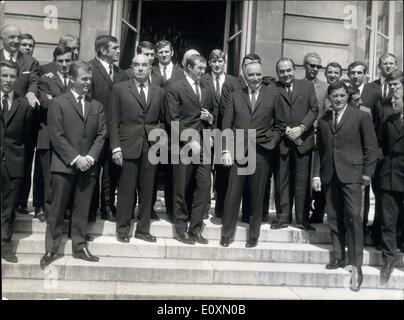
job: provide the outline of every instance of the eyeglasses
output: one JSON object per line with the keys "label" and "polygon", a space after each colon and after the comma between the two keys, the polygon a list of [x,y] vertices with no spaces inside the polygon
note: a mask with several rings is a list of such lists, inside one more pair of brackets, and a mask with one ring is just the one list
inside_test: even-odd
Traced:
{"label": "eyeglasses", "polygon": [[311,67],[310,68],[319,70],[323,68],[322,67],[321,65],[311,64],[307,64]]}

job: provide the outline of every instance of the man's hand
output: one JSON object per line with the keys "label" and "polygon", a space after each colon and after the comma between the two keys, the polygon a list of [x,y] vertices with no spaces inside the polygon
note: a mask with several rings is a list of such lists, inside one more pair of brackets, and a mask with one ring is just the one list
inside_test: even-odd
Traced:
{"label": "man's hand", "polygon": [[207,110],[208,109],[202,108],[201,111],[200,119],[206,121],[210,124],[214,123],[213,122],[213,118],[212,114]]}
{"label": "man's hand", "polygon": [[371,182],[371,178],[368,176],[364,175],[362,176],[363,180],[362,184],[365,186],[369,186]]}
{"label": "man's hand", "polygon": [[117,151],[112,154],[112,159],[115,164],[119,166],[123,166],[123,155],[121,151]]}
{"label": "man's hand", "polygon": [[291,128],[287,127],[286,134],[286,135],[290,140],[294,140],[298,138],[302,135],[303,131],[301,127],[299,126]]}
{"label": "man's hand", "polygon": [[312,180],[312,189],[317,192],[321,191],[321,179],[318,177],[314,177]]}
{"label": "man's hand", "polygon": [[92,160],[90,158],[86,157],[80,156],[75,163],[76,166],[80,171],[84,172],[88,170],[92,165]]}
{"label": "man's hand", "polygon": [[232,159],[231,155],[229,151],[224,151],[222,155],[222,159],[221,160],[223,161],[221,161],[223,165],[228,167],[232,165]]}
{"label": "man's hand", "polygon": [[25,96],[32,108],[36,108],[35,107],[37,104],[39,107],[40,103],[39,101],[33,92],[27,92]]}

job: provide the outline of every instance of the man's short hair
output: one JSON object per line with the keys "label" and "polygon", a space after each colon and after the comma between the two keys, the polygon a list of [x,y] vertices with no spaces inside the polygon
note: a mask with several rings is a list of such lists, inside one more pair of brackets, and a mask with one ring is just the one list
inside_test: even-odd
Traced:
{"label": "man's short hair", "polygon": [[90,63],[83,61],[74,61],[71,65],[69,71],[69,76],[74,77],[72,78],[76,79],[78,73],[78,69],[83,69],[83,70],[91,73],[92,71],[92,66]]}
{"label": "man's short hair", "polygon": [[56,57],[62,55],[63,55],[70,52],[73,60],[73,52],[71,48],[70,47],[60,46],[60,45],[56,47],[53,52],[53,57],[55,61],[56,59]]}
{"label": "man's short hair", "polygon": [[390,57],[394,58],[396,65],[397,63],[397,58],[394,54],[390,53],[385,53],[379,58],[378,65],[380,66],[382,64],[383,60],[389,57]]}
{"label": "man's short hair", "polygon": [[137,54],[141,54],[142,53],[142,49],[146,49],[153,50],[155,49],[155,47],[151,42],[147,41],[141,41],[140,43],[139,41],[136,51]]}
{"label": "man's short hair", "polygon": [[391,72],[386,79],[387,81],[388,82],[396,80],[400,80],[400,81],[403,85],[403,75],[404,75],[402,71],[398,70],[395,70]]}
{"label": "man's short hair", "polygon": [[338,62],[332,62],[328,63],[325,69],[325,72],[327,72],[329,67],[339,68],[341,75],[342,75],[343,68],[342,67]]}
{"label": "man's short hair", "polygon": [[220,59],[227,60],[225,59],[225,55],[224,51],[223,51],[219,49],[214,49],[214,51],[213,49],[209,55],[209,60],[216,60]]}
{"label": "man's short hair", "polygon": [[100,35],[96,37],[95,42],[95,50],[98,57],[100,57],[102,53],[101,50],[102,48],[107,50],[110,42],[118,43],[118,41],[116,37],[109,35]]}
{"label": "man's short hair", "polygon": [[311,53],[306,54],[304,58],[303,63],[306,63],[304,64],[308,63],[308,59],[311,58],[315,58],[321,61],[321,58],[319,54],[315,52],[311,52]]}
{"label": "man's short hair", "polygon": [[77,42],[78,45],[80,45],[80,43],[79,39],[76,35],[70,34],[64,34],[59,40],[59,45],[66,46],[68,42],[73,40]]}
{"label": "man's short hair", "polygon": [[364,72],[366,75],[367,69],[367,65],[362,61],[356,61],[352,63],[348,66],[348,75],[349,75],[352,69],[358,66],[363,66],[364,68]]}
{"label": "man's short hair", "polygon": [[[351,85],[349,86],[347,86],[348,100],[349,101],[351,101],[354,94],[355,95],[360,94],[360,90],[356,87]],[[344,82],[343,80],[342,82]]]}
{"label": "man's short hair", "polygon": [[328,86],[327,93],[330,96],[333,91],[343,88],[348,94],[348,87],[344,81],[340,80],[338,80]]}
{"label": "man's short hair", "polygon": [[34,48],[36,43],[35,40],[31,34],[27,33],[22,33],[24,34],[21,34],[20,38],[21,40],[28,39],[33,41],[33,42]]}
{"label": "man's short hair", "polygon": [[276,71],[278,71],[278,67],[281,62],[290,62],[292,65],[293,69],[295,69],[295,64],[293,60],[293,59],[285,57],[283,57],[279,59],[276,63]]}
{"label": "man's short hair", "polygon": [[172,50],[173,50],[172,44],[167,40],[161,40],[157,42],[155,46],[155,50],[156,52],[162,48],[166,46],[169,46],[171,51]]}
{"label": "man's short hair", "polygon": [[1,61],[0,62],[0,68],[3,67],[7,67],[13,69],[15,69],[18,76],[19,72],[19,69],[18,64],[12,61],[7,60],[3,60]]}
{"label": "man's short hair", "polygon": [[245,61],[248,60],[258,61],[258,63],[261,63],[261,59],[259,55],[252,53],[250,53],[245,56],[244,57],[242,60],[242,66],[244,69],[245,65]]}
{"label": "man's short hair", "polygon": [[202,56],[197,54],[194,54],[190,56],[186,59],[186,69],[189,64],[192,68],[193,67],[195,66],[197,61],[199,61],[203,63],[206,63],[206,59]]}

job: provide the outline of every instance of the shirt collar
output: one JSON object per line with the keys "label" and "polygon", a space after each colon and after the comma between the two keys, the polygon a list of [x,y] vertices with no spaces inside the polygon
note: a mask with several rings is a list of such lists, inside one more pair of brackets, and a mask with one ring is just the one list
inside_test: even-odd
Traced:
{"label": "shirt collar", "polygon": [[[337,111],[338,113],[338,117],[341,118],[347,108],[348,104],[346,104],[341,110]],[[331,108],[332,112],[333,112],[333,116],[334,116],[336,111],[333,111],[335,110]]]}
{"label": "shirt collar", "polygon": [[[57,71],[57,75],[62,79],[63,82],[64,76],[61,72]],[[67,81],[69,81],[69,75],[67,75]]]}
{"label": "shirt collar", "polygon": [[[8,95],[8,101],[12,101],[14,97],[14,90],[10,91],[7,95]],[[4,95],[6,94],[2,91],[0,92],[1,94],[0,100],[2,100]],[[9,105],[9,109],[11,107],[10,103]]]}
{"label": "shirt collar", "polygon": [[98,60],[103,66],[107,72],[108,74],[110,69],[110,64],[109,64],[105,61],[97,57]]}
{"label": "shirt collar", "polygon": [[365,82],[363,82],[358,88],[358,89],[362,95],[362,93],[365,85]]}
{"label": "shirt collar", "polygon": [[[134,78],[133,79],[136,87],[139,88],[142,83],[137,80]],[[149,85],[149,81],[147,81],[143,83],[145,87],[145,89],[147,89]]]}
{"label": "shirt collar", "polygon": [[[262,83],[255,91],[258,97],[261,87],[262,87]],[[252,90],[248,85],[248,94],[251,95]]]}
{"label": "shirt collar", "polygon": [[161,71],[164,69],[165,66],[167,71],[168,71],[172,69],[173,68],[173,64],[171,60],[170,63],[166,65],[161,65],[163,64],[159,63],[159,67]]}
{"label": "shirt collar", "polygon": [[[225,75],[224,71],[223,74],[222,72],[219,76],[219,80],[220,82],[224,81]],[[215,82],[216,81],[217,75],[212,72],[211,73],[212,78]]]}
{"label": "shirt collar", "polygon": [[[10,60],[11,53],[7,51],[7,50],[3,48],[3,51],[5,60]],[[14,63],[15,61],[16,63],[18,52],[18,51],[12,55]]]}
{"label": "shirt collar", "polygon": [[[71,93],[72,93],[76,100],[77,101],[79,96],[80,96],[76,91],[72,88],[71,90],[70,88]],[[85,93],[84,95],[80,95],[83,96],[84,99],[82,100],[85,100]]]}
{"label": "shirt collar", "polygon": [[[186,78],[189,83],[194,90],[195,81],[196,80],[194,80],[187,74],[186,73]],[[200,86],[200,82],[199,80],[199,84]]]}

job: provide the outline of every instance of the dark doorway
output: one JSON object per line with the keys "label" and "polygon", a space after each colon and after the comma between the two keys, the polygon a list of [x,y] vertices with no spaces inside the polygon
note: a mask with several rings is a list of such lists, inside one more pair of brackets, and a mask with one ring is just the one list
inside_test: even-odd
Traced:
{"label": "dark doorway", "polygon": [[[141,24],[138,41],[142,41],[146,40],[154,43],[164,39],[170,41],[174,48],[174,62],[181,63],[182,57],[185,51],[192,48],[197,50],[207,59],[210,51],[217,48],[222,49],[223,45],[225,23],[226,1],[142,1],[141,12]],[[134,43],[136,40],[136,35],[128,35],[123,47],[127,51],[123,54],[121,64],[124,67],[128,67],[134,51]],[[138,6],[137,1],[133,3],[129,20],[136,24]]]}

